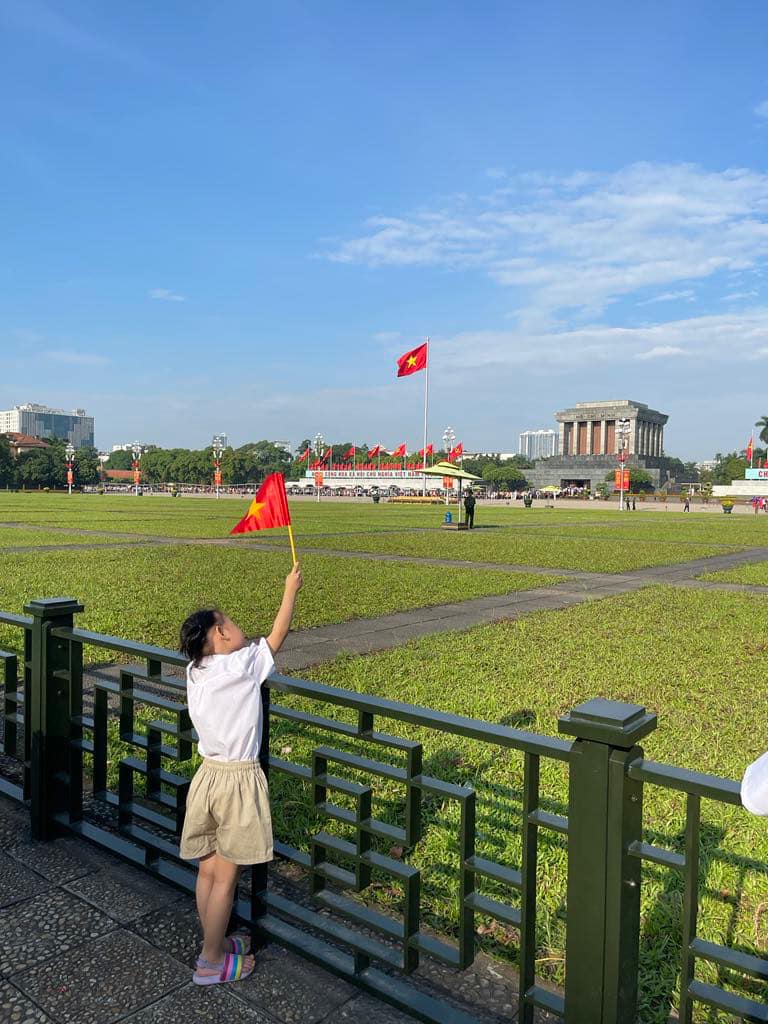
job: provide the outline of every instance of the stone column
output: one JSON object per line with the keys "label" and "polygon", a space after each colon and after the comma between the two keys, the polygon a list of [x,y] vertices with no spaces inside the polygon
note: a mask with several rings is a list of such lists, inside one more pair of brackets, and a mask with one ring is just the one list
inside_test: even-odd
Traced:
{"label": "stone column", "polygon": [[643,456],[648,454],[648,424],[646,420],[641,423],[641,434],[640,445],[638,454],[643,455]]}
{"label": "stone column", "polygon": [[586,454],[592,454],[592,421],[588,419],[587,424]]}
{"label": "stone column", "polygon": [[654,456],[658,457],[660,453],[660,429],[658,424],[654,424],[653,431],[653,452]]}
{"label": "stone column", "polygon": [[558,452],[559,456],[563,456],[566,454],[565,449],[565,423],[561,422],[559,425],[559,450]]}
{"label": "stone column", "polygon": [[600,454],[605,454],[606,450],[606,435],[607,431],[605,418],[602,418],[600,425]]}
{"label": "stone column", "polygon": [[659,442],[658,451],[659,457],[662,457],[664,453],[663,434],[663,426],[661,423],[658,427]]}

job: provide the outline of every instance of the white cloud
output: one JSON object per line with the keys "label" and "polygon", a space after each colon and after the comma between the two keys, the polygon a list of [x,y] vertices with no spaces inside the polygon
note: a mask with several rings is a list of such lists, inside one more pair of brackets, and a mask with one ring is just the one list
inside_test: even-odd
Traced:
{"label": "white cloud", "polygon": [[655,287],[689,283],[722,273],[752,269],[768,255],[768,175],[740,168],[713,172],[691,165],[662,165],[639,163],[610,174],[577,172],[568,176],[520,175],[474,201],[465,197],[403,215],[377,216],[368,220],[360,236],[341,241],[326,256],[335,261],[380,266],[439,266],[454,270],[479,267],[500,284],[518,289],[522,306],[543,310],[577,309],[595,315],[616,299]]}
{"label": "white cloud", "polygon": [[720,301],[727,302],[756,298],[759,294],[757,290],[750,290],[748,291],[738,291],[727,294],[722,297]]}
{"label": "white cloud", "polygon": [[685,300],[690,302],[695,300],[696,294],[693,289],[687,289],[679,291],[666,292],[637,303],[640,306],[669,301]]}
{"label": "white cloud", "polygon": [[150,290],[148,294],[151,299],[175,302],[182,302],[186,301],[186,297],[164,288],[156,288],[151,290]]}
{"label": "white cloud", "polygon": [[41,359],[65,365],[78,366],[103,366],[111,362],[107,357],[99,354],[69,350],[52,350],[40,353]]}
{"label": "white cloud", "polygon": [[743,365],[763,356],[761,348],[768,348],[768,307],[760,307],[740,313],[698,316],[633,327],[625,327],[597,324],[569,328],[560,326],[502,331],[483,331],[467,332],[433,342],[432,375],[448,379],[464,372],[491,368],[500,372],[506,369],[523,370],[550,375],[558,373],[579,374],[587,365],[592,373],[602,366],[618,375],[620,365],[628,360],[645,360],[676,356],[695,356],[700,364]]}
{"label": "white cloud", "polygon": [[677,346],[656,346],[644,352],[638,353],[635,356],[636,359],[645,360],[651,359],[666,358],[676,356],[689,354],[684,349]]}
{"label": "white cloud", "polygon": [[758,116],[764,118],[768,118],[768,100],[765,100],[760,103],[754,108],[754,113]]}

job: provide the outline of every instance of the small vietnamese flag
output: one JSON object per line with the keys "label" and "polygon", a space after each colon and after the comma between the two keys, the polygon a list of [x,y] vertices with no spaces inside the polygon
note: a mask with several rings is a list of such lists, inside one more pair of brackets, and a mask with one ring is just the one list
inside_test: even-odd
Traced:
{"label": "small vietnamese flag", "polygon": [[290,527],[291,523],[284,478],[281,473],[274,473],[266,477],[259,489],[246,514],[230,532],[232,534],[240,534],[286,526]]}
{"label": "small vietnamese flag", "polygon": [[383,450],[381,445],[377,444],[367,452],[369,458],[380,455]]}
{"label": "small vietnamese flag", "polygon": [[310,448],[306,448],[308,449],[298,458],[298,462],[302,462],[308,459],[310,454]]}
{"label": "small vietnamese flag", "polygon": [[751,437],[747,446],[746,451],[746,458],[751,464],[753,456],[753,438]]}
{"label": "small vietnamese flag", "polygon": [[397,377],[403,377],[427,368],[427,361],[428,345],[425,343],[402,355],[397,361],[398,370]]}
{"label": "small vietnamese flag", "polygon": [[355,446],[351,446],[347,451],[344,456],[345,459],[353,458],[354,460],[355,454]]}
{"label": "small vietnamese flag", "polygon": [[400,457],[404,457],[406,454],[406,444],[404,443],[399,446],[391,453],[393,457],[397,458]]}
{"label": "small vietnamese flag", "polygon": [[426,449],[422,448],[419,452],[419,455],[423,457],[426,456],[432,455],[434,450],[433,448],[433,444],[427,444]]}
{"label": "small vietnamese flag", "polygon": [[459,443],[450,451],[449,456],[449,461],[453,461],[455,458],[459,458],[463,456],[463,443]]}

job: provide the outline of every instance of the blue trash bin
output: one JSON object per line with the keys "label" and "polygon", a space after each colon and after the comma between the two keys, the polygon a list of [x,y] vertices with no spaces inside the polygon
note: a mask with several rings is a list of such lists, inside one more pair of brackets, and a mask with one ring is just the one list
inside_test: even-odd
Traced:
{"label": "blue trash bin", "polygon": [[452,513],[450,510],[445,513],[444,521],[447,525],[452,523]]}

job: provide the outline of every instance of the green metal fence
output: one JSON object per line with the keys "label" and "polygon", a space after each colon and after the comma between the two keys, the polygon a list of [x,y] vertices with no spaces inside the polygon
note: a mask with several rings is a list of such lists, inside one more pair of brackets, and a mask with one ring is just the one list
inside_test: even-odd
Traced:
{"label": "green metal fence", "polygon": [[[560,731],[570,739],[554,738],[274,674],[265,685],[264,767],[274,780],[279,773],[305,787],[318,828],[309,830],[303,850],[275,835],[276,855],[303,870],[312,900],[293,899],[268,886],[266,866],[252,867],[250,902],[238,901],[237,913],[261,938],[276,941],[431,1024],[471,1024],[472,1017],[430,996],[407,981],[425,956],[461,971],[472,964],[476,950],[476,917],[495,920],[519,934],[519,1021],[531,1024],[537,1006],[573,1024],[635,1024],[637,1013],[642,861],[682,871],[685,885],[680,973],[680,1021],[690,1024],[695,1002],[752,1021],[768,1021],[768,1006],[727,986],[727,971],[768,982],[768,960],[697,938],[701,798],[740,804],[735,782],[646,761],[638,742],[656,727],[656,718],[640,707],[595,698],[560,718]],[[177,857],[189,778],[168,768],[191,758],[196,740],[185,702],[184,679],[167,673],[186,664],[177,653],[79,629],[73,623],[82,606],[71,598],[31,601],[24,617],[0,612],[0,622],[21,631],[23,657],[0,651],[0,678],[4,683],[4,775],[0,775],[0,792],[30,805],[33,838],[47,839],[66,832],[77,833],[176,885],[193,889],[195,873]],[[521,833],[520,864],[499,863],[478,854],[477,790],[427,773],[423,738],[443,733],[487,744],[494,757],[519,756],[524,768],[520,819],[508,824]],[[567,837],[566,984],[562,996],[536,979],[537,855],[541,834]],[[425,809],[436,799],[457,809],[456,925],[446,937],[424,926],[423,874],[409,856],[430,825]],[[681,854],[643,841],[643,793],[648,784],[686,793],[685,853]],[[567,817],[545,808],[539,781],[542,758],[561,763],[570,780]],[[279,721],[313,738],[308,755],[293,762],[269,749],[270,726]],[[84,694],[83,647],[92,645],[132,662],[120,666],[115,678],[93,677]],[[401,900],[398,916],[365,899],[374,879],[390,878]],[[397,823],[377,816],[377,785],[397,788]],[[710,961],[725,969],[722,985],[695,980],[696,960]],[[118,739],[132,751],[120,758],[116,790],[109,785],[109,750]],[[91,808],[111,809],[106,822],[94,817]]]}

